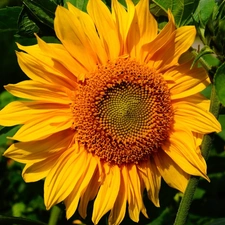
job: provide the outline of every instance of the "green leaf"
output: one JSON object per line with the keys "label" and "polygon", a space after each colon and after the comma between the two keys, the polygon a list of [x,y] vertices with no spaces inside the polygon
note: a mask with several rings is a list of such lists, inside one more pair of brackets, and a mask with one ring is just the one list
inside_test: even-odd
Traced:
{"label": "green leaf", "polygon": [[[22,7],[8,7],[6,8],[0,9],[0,64],[0,84],[1,82],[0,88],[0,92],[3,91],[3,85],[10,83],[15,83],[23,78],[24,78],[24,76],[19,68],[16,58],[15,50],[16,48],[14,37],[18,30],[17,22],[19,17],[19,15],[22,9]],[[1,106],[1,99],[0,97],[0,108]]]}
{"label": "green leaf", "polygon": [[218,1],[217,4],[214,5],[213,11],[210,16],[209,20],[207,22],[205,32],[205,38],[207,43],[216,53],[221,60],[222,61],[224,61],[225,55],[225,38],[224,34],[225,30],[225,1]]}
{"label": "green leaf", "polygon": [[212,87],[212,84],[209,84],[205,89],[201,91],[201,94],[208,99],[210,99]]}
{"label": "green leaf", "polygon": [[28,16],[26,8],[22,8],[24,9],[22,10],[19,18],[18,25],[19,30],[18,34],[27,37],[33,37],[35,32],[36,33],[38,34],[40,33],[40,29],[38,25]]}
{"label": "green leaf", "polygon": [[152,221],[151,223],[147,224],[148,225],[164,225],[166,220],[168,219],[166,218],[170,215],[171,211],[169,208],[165,208],[165,210],[161,213],[159,217]]}
{"label": "green leaf", "polygon": [[221,218],[214,220],[214,221],[207,224],[208,225],[224,225],[225,223],[225,218]]}
{"label": "green leaf", "polygon": [[16,98],[17,100],[17,98],[8,92],[7,91],[3,91],[0,95],[0,109],[1,109],[9,103],[15,100]]}
{"label": "green leaf", "polygon": [[194,15],[193,15],[197,22],[198,21],[199,21],[201,25],[206,25],[206,24],[210,17],[213,12],[214,8],[215,4],[216,6],[215,0],[200,0],[199,3],[199,4]]}
{"label": "green leaf", "polygon": [[15,203],[12,207],[12,210],[13,216],[19,217],[23,216],[23,212],[24,213],[26,209],[26,205],[22,202],[17,202],[19,203]]}
{"label": "green leaf", "polygon": [[9,7],[21,5],[21,1],[19,0],[0,0],[0,8]]}
{"label": "green leaf", "polygon": [[21,12],[21,7],[8,7],[6,8],[0,9],[0,33],[11,31],[16,31],[17,29],[17,21],[19,16],[20,10]]}
{"label": "green leaf", "polygon": [[215,54],[206,54],[202,56],[202,58],[206,63],[209,67],[209,68],[213,69],[211,68],[214,67],[216,68],[220,66],[221,65],[221,61],[219,60]]}
{"label": "green leaf", "polygon": [[225,63],[222,64],[222,65],[218,67],[217,72],[216,70],[214,81],[215,79],[215,84],[216,92],[220,101],[224,106],[225,104]]}
{"label": "green leaf", "polygon": [[197,61],[202,57],[208,54],[211,54],[215,52],[210,48],[208,46],[204,46],[195,58],[191,66],[191,69]]}
{"label": "green leaf", "polygon": [[18,225],[47,225],[47,224],[42,222],[36,221],[30,219],[17,217],[12,217],[4,216],[0,215],[0,224],[9,225],[17,224]]}
{"label": "green leaf", "polygon": [[24,5],[28,8],[33,15],[42,23],[48,26],[53,29],[54,29],[53,21],[54,21],[56,6],[57,8],[57,4],[51,1],[41,0],[23,0]]}
{"label": "green leaf", "polygon": [[86,8],[88,1],[89,0],[64,0],[64,6],[67,7],[67,2],[69,2],[75,6],[76,7],[80,9],[81,10],[86,12]]}
{"label": "green leaf", "polygon": [[206,192],[204,189],[198,187],[195,192],[194,195],[193,199],[202,199],[204,195]]}
{"label": "green leaf", "polygon": [[[166,14],[169,8],[172,12],[175,18],[176,24],[178,27],[190,23],[192,19],[192,15],[195,11],[198,5],[199,0],[153,0],[153,3],[156,4],[152,6],[156,11],[157,6],[161,9],[162,9]],[[161,16],[163,13],[162,11],[158,9],[158,12]]]}
{"label": "green leaf", "polygon": [[225,142],[225,115],[223,114],[219,115],[219,118],[218,119],[221,125],[222,129],[223,130],[219,133],[217,135],[223,139]]}
{"label": "green leaf", "polygon": [[47,0],[49,1],[43,0],[23,0],[24,8],[20,15],[18,23],[19,25],[19,34],[23,36],[27,36],[28,37],[33,36],[33,33],[37,33],[40,35],[45,35],[47,36],[54,35],[54,25],[55,11],[57,7],[57,4],[53,1]]}
{"label": "green leaf", "polygon": [[[0,133],[0,146],[5,146],[3,145],[7,146],[12,143],[12,141],[7,139],[7,137],[12,137],[18,130],[21,126],[16,126],[12,127],[6,127],[2,128],[1,126]],[[10,143],[7,143],[8,142]]]}

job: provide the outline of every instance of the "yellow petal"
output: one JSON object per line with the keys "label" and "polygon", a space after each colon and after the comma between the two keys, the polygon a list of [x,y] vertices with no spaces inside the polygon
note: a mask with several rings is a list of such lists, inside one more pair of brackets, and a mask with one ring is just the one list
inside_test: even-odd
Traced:
{"label": "yellow petal", "polygon": [[121,47],[120,46],[120,42],[117,29],[116,30],[116,25],[110,12],[106,5],[100,0],[89,0],[87,5],[87,9],[88,13],[91,17],[94,22],[97,29],[99,35],[106,51],[109,59],[115,59],[119,56]]}
{"label": "yellow petal", "polygon": [[149,0],[141,0],[143,1],[139,1],[135,8],[138,16],[138,20],[140,32],[140,36],[142,44],[145,44],[151,41],[156,38],[158,31],[158,27],[157,22],[150,12],[149,5]]}
{"label": "yellow petal", "polygon": [[199,107],[208,111],[210,106],[210,100],[205,97],[200,93],[199,93],[186,97],[178,99],[172,100],[172,104],[175,104],[179,102],[183,102],[187,103],[187,102],[195,105]]}
{"label": "yellow petal", "polygon": [[148,195],[149,199],[155,204],[155,206],[159,207],[159,192],[161,185],[161,176],[156,168],[154,161],[149,159],[140,163],[138,166],[139,174],[143,181],[145,185]]}
{"label": "yellow petal", "polygon": [[[69,58],[74,62],[70,64],[70,68],[66,63],[67,69],[64,65],[65,63],[62,63],[62,61],[69,63],[71,60],[69,60],[67,55],[69,53],[60,49],[59,44],[47,44],[39,38],[37,38],[39,45],[31,46],[22,46],[18,44],[18,48],[28,53],[21,52],[17,52],[18,62],[20,66],[23,71],[30,79],[44,83],[51,84],[61,85],[70,88],[76,87],[76,83],[78,75],[83,72],[77,69],[78,67],[75,61],[70,55]],[[57,56],[61,58],[61,61],[58,58],[56,61]],[[73,72],[74,74],[70,73]],[[54,57],[51,56],[54,55]],[[76,68],[76,69],[71,68]]]}
{"label": "yellow petal", "polygon": [[[68,78],[72,81],[83,80],[84,78],[84,74],[87,73],[87,68],[84,67],[75,59],[72,56],[62,44],[49,43],[45,43],[42,39],[35,35],[37,39],[38,45],[40,49],[46,58],[48,57],[52,60],[53,64],[54,65],[50,66],[60,71],[62,75],[61,76]],[[34,57],[38,57],[37,53],[36,56],[33,52],[32,54]]]}
{"label": "yellow petal", "polygon": [[3,126],[12,126],[20,124],[24,124],[33,119],[44,116],[49,113],[51,114],[55,112],[59,112],[67,114],[69,113],[69,109],[68,105],[54,103],[38,102],[40,101],[35,102],[19,101],[15,101],[10,103],[6,106],[0,111],[0,124]]}
{"label": "yellow petal", "polygon": [[70,113],[66,114],[65,113],[61,114],[57,113],[51,113],[53,114],[48,114],[42,117],[36,119],[22,126],[17,132],[11,139],[16,140],[23,142],[25,142],[44,139],[45,138],[51,135],[60,131],[65,130],[71,127],[72,123],[72,116]]}
{"label": "yellow petal", "polygon": [[[52,73],[46,69],[46,66],[41,65],[41,61],[39,62],[33,57],[23,52],[16,52],[18,61],[18,63],[23,72],[32,80],[44,83],[50,83],[51,81],[51,79]],[[56,73],[56,71],[53,72]],[[38,48],[33,48],[36,49]],[[42,58],[44,57],[39,57]]]}
{"label": "yellow petal", "polygon": [[83,174],[84,170],[86,169],[85,164],[86,162],[88,165],[87,158],[87,154],[85,151],[81,151],[77,154],[76,144],[69,149],[64,152],[54,164],[45,181],[44,188],[44,196],[46,208],[48,209],[53,205],[58,203],[64,200],[72,191],[74,187],[77,183],[79,179]]}
{"label": "yellow petal", "polygon": [[80,24],[79,24],[82,28],[84,32],[87,37],[91,47],[96,54],[97,55],[97,59],[101,64],[105,64],[107,61],[108,60],[107,55],[99,37],[96,31],[95,25],[94,24],[91,18],[88,14],[83,12],[75,7],[70,3],[68,1],[68,7],[69,11],[73,13],[74,16],[78,19]]}
{"label": "yellow petal", "polygon": [[206,168],[206,163],[203,157],[199,154],[196,151],[197,146],[195,145],[195,141],[192,132],[188,131],[185,126],[182,130],[182,128],[174,127],[175,131],[170,135],[168,142],[165,143],[162,147],[166,154],[182,169],[187,173],[191,175],[198,176],[200,176],[208,180]]}
{"label": "yellow petal", "polygon": [[86,190],[81,196],[81,197],[78,210],[80,215],[84,218],[86,217],[87,213],[87,208],[89,201],[93,200],[97,194],[98,192],[100,184],[101,185],[99,181],[99,174],[98,170],[95,170],[95,172],[92,177],[91,181],[90,181],[88,186],[87,186]]}
{"label": "yellow petal", "polygon": [[65,8],[60,6],[58,6],[55,13],[56,15],[54,22],[54,26],[57,37],[59,38],[63,45],[67,50],[73,57],[75,59],[84,67],[89,71],[92,71],[96,66],[97,61],[96,56],[91,47],[87,37],[80,23],[79,19],[75,15]]}
{"label": "yellow petal", "polygon": [[194,41],[196,33],[195,27],[193,26],[184,26],[177,29],[168,37],[167,36],[168,39],[164,45],[157,51],[153,55],[148,63],[149,66],[158,69],[159,71],[163,71],[175,65],[177,65],[180,55],[185,52],[190,48]]}
{"label": "yellow petal", "polygon": [[127,186],[128,190],[128,210],[130,218],[135,222],[137,222],[139,221],[139,217],[140,211],[148,218],[145,207],[143,203],[141,189],[140,180],[137,170],[136,165],[129,165],[131,166],[126,166],[128,167],[127,172],[128,182]]}
{"label": "yellow petal", "polygon": [[[67,219],[71,218],[73,214],[74,214],[76,210],[80,199],[82,195],[83,194],[87,191],[86,190],[90,184],[97,166],[97,163],[95,159],[92,154],[87,154],[85,151],[86,157],[85,155],[86,160],[85,164],[81,165],[82,169],[80,168],[78,164],[76,164],[77,170],[82,170],[82,174],[78,179],[76,174],[79,172],[74,171],[76,176],[76,178],[73,182],[75,183],[75,185],[71,193],[65,200],[66,210],[66,215]],[[94,177],[95,179],[97,178],[95,177]]]}
{"label": "yellow petal", "polygon": [[[21,163],[29,163],[27,164],[33,163],[31,164],[41,161],[45,159],[61,152],[68,148],[70,146],[73,139],[74,133],[71,129],[67,129],[69,130],[64,130],[55,134],[54,134],[49,137],[39,141],[22,142],[18,142],[13,144],[4,152],[4,156],[5,156]],[[57,142],[54,140],[58,140]]]}
{"label": "yellow petal", "polygon": [[49,85],[45,84],[35,81],[30,80],[26,80],[16,84],[10,84],[5,86],[5,89],[13,95],[22,98],[33,100],[45,101],[58,103],[65,104],[69,104],[71,101],[68,97],[66,93],[67,89],[65,88],[54,85]]}
{"label": "yellow petal", "polygon": [[143,59],[138,57],[144,57],[140,54],[143,54],[141,50],[143,45],[144,45],[151,42],[157,36],[158,28],[157,23],[153,16],[151,14],[149,8],[149,0],[143,0],[138,2],[138,3],[135,7],[135,14],[131,25],[130,28],[127,41],[128,43],[128,48],[131,54],[131,56],[135,57],[143,61]]}
{"label": "yellow petal", "polygon": [[113,225],[120,224],[124,218],[126,212],[127,196],[127,177],[123,177],[123,174],[121,174],[121,178],[120,189],[116,200],[112,210],[111,210],[108,221],[109,225]]}
{"label": "yellow petal", "polygon": [[128,24],[129,22],[129,20],[127,20],[129,16],[129,12],[128,14],[124,6],[120,4],[117,0],[112,0],[112,7],[111,5],[112,12],[112,16],[115,21],[117,28],[121,37],[121,41],[122,40],[124,44],[125,39],[126,41],[126,37],[128,30],[127,22]]}
{"label": "yellow petal", "polygon": [[[99,221],[102,217],[104,215],[110,210],[112,209],[115,203],[120,188],[121,178],[120,169],[116,166],[112,166],[110,169],[108,174],[106,174],[105,179],[100,188],[96,198],[94,202],[93,214],[92,215],[92,220],[94,224],[98,224]],[[107,168],[107,165],[103,166]]]}
{"label": "yellow petal", "polygon": [[217,119],[206,109],[200,107],[191,103],[187,102],[178,102],[173,104],[174,110],[174,120],[176,121],[184,127],[186,127],[192,131],[203,134],[207,134],[213,132],[217,132],[217,133],[221,131],[221,126]]}
{"label": "yellow petal", "polygon": [[158,170],[163,178],[169,186],[170,186],[177,189],[182,192],[186,191],[185,190],[190,176],[179,167],[164,151],[160,151],[162,152],[157,152],[157,153],[153,155],[154,160]]}
{"label": "yellow petal", "polygon": [[112,15],[115,21],[121,40],[123,49],[121,49],[121,54],[128,54],[127,47],[127,35],[134,17],[135,9],[133,2],[130,0],[126,0],[127,8],[127,12],[123,5],[122,5],[117,1],[119,0],[112,0]]}
{"label": "yellow petal", "polygon": [[40,180],[46,177],[57,159],[60,156],[56,154],[55,155],[39,162],[34,163],[30,163],[25,166],[22,172],[23,180],[24,178],[25,182],[35,182]]}
{"label": "yellow petal", "polygon": [[175,30],[175,25],[174,18],[171,12],[169,10],[168,12],[168,17],[169,21],[159,34],[158,34],[154,40],[149,43],[146,44],[142,46],[142,50],[143,58],[146,63],[148,63],[152,56],[168,41],[168,37],[170,37]]}
{"label": "yellow petal", "polygon": [[188,63],[177,66],[172,68],[165,73],[165,75],[170,75],[175,82],[176,83],[168,83],[169,88],[171,93],[171,98],[173,99],[177,99],[187,97],[196,94],[200,92],[208,86],[209,84],[208,76],[206,72],[203,68],[196,68],[190,69],[191,65],[190,61]]}

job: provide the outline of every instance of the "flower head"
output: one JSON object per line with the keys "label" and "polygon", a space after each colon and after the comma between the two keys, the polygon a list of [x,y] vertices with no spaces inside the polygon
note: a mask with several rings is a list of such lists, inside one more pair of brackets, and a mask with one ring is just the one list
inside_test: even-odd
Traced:
{"label": "flower head", "polygon": [[200,146],[203,134],[220,131],[220,125],[209,111],[209,102],[199,93],[209,84],[206,72],[201,68],[190,69],[191,61],[181,60],[180,56],[188,50],[195,38],[195,27],[186,26],[176,29],[172,13],[168,11],[169,22],[159,33],[156,21],[149,11],[149,0],[142,0],[135,6],[131,0],[126,0],[127,10],[116,0],[112,0],[112,13],[101,0],[89,0],[86,14],[68,3],[68,9],[58,6],[54,23],[56,35],[62,44],[47,44],[37,36],[38,44],[33,46],[18,46],[22,51],[17,53],[19,65],[30,79],[16,84],[7,85],[6,89],[15,96],[29,100],[12,102],[0,112],[0,124],[6,126],[23,125],[12,138],[18,142],[11,145],[4,155],[22,163],[26,164],[22,174],[25,182],[33,182],[45,178],[44,191],[44,199],[47,209],[60,202],[65,202],[67,219],[71,217],[77,209],[82,217],[86,216],[88,202],[94,199],[92,219],[96,225],[103,215],[110,211],[109,224],[119,224],[124,218],[127,204],[130,218],[134,221],[138,222],[140,211],[147,217],[142,197],[143,192],[146,188],[150,200],[159,207],[158,193],[160,189],[161,177],[172,187],[184,192],[190,175],[200,176],[207,179],[205,159],[201,156]]}

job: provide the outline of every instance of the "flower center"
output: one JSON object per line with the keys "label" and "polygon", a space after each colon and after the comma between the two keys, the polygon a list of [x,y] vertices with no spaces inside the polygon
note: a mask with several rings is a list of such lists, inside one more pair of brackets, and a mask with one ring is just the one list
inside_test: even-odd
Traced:
{"label": "flower center", "polygon": [[107,130],[111,133],[112,137],[116,137],[116,141],[121,141],[126,140],[126,142],[134,140],[136,136],[137,137],[142,135],[148,131],[148,127],[151,126],[151,119],[149,115],[152,107],[152,102],[149,96],[148,90],[142,87],[138,84],[134,84],[126,82],[119,83],[121,84],[116,84],[112,87],[107,89],[103,98],[98,102],[97,106],[100,120],[100,124]]}
{"label": "flower center", "polygon": [[110,62],[105,66],[101,66],[86,79],[84,83],[79,85],[75,95],[74,102],[71,106],[74,117],[74,122],[72,127],[76,133],[76,139],[89,151],[106,161],[117,164],[132,163],[137,163],[142,160],[148,159],[151,154],[159,149],[164,141],[167,139],[173,122],[173,113],[168,86],[162,76],[146,66],[128,58],[121,58],[114,62]]}

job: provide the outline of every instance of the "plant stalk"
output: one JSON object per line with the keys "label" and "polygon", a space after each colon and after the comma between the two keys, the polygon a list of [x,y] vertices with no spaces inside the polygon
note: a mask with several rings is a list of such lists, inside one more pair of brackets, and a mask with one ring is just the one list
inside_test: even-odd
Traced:
{"label": "plant stalk", "polygon": [[53,208],[51,210],[50,216],[49,220],[48,225],[57,225],[59,219],[61,215],[61,209],[57,206],[53,206]]}
{"label": "plant stalk", "polygon": [[[193,176],[191,176],[184,194],[179,206],[179,207],[174,224],[175,225],[185,225],[191,204],[192,201],[194,196],[195,191],[198,185],[199,179],[199,177]],[[211,98],[211,102],[209,111],[217,118],[218,118],[220,107],[220,103],[216,94],[215,87],[216,86],[212,85]],[[204,136],[201,146],[202,154],[205,159],[207,159],[208,158],[209,152],[212,146],[213,138],[214,134],[208,134]]]}

